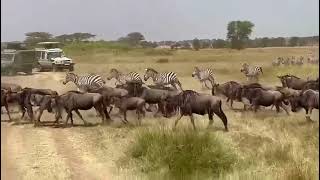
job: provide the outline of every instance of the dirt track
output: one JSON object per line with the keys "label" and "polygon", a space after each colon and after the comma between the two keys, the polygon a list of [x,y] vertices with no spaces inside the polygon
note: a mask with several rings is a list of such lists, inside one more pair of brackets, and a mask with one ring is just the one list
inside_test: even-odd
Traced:
{"label": "dirt track", "polygon": [[[80,127],[68,128],[56,128],[50,127],[51,115],[45,112],[41,121],[47,122],[48,127],[34,128],[28,121],[14,122],[6,122],[7,118],[6,114],[1,114],[1,140],[2,144],[1,149],[1,178],[13,180],[14,179],[104,179],[111,179],[114,165],[113,161],[118,157],[110,151],[110,154],[105,154],[106,158],[100,159],[99,154],[89,143],[85,134],[91,131],[97,131],[101,126],[84,128]],[[25,86],[40,88],[51,88],[63,92],[65,87],[61,83],[64,73],[42,73],[29,76],[1,77],[2,81],[13,82]],[[21,115],[16,113],[12,115],[16,120]],[[105,141],[114,141],[111,138]],[[65,88],[73,87],[71,84]],[[119,148],[117,147],[108,147],[111,148]],[[110,146],[118,144],[114,143]],[[56,87],[62,87],[59,89]]]}

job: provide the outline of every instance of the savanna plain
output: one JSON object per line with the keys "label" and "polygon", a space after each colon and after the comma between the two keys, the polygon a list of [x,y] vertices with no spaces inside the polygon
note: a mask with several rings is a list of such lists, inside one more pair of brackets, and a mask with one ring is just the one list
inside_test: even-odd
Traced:
{"label": "savanna plain", "polygon": [[[101,119],[97,117],[95,110],[81,111],[85,119],[93,125],[84,127],[83,122],[75,115],[75,127],[57,128],[51,125],[55,116],[46,112],[42,115],[43,126],[35,127],[27,120],[19,120],[20,113],[11,113],[15,120],[8,123],[6,114],[1,114],[1,177],[7,179],[165,179],[318,179],[319,167],[319,119],[318,110],[314,110],[311,117],[315,122],[306,122],[304,110],[297,113],[290,112],[289,117],[283,110],[279,113],[269,107],[262,108],[256,112],[242,110],[243,104],[236,101],[232,110],[226,102],[223,96],[223,109],[228,119],[229,127],[229,132],[225,132],[221,120],[214,115],[214,125],[207,130],[208,116],[195,116],[197,131],[193,131],[189,117],[183,117],[174,132],[172,129],[176,116],[171,118],[155,117],[149,112],[142,120],[142,125],[135,125],[137,118],[134,112],[130,112],[128,118],[132,125],[123,125],[118,117],[111,115],[114,122],[109,125],[100,125]],[[246,82],[245,76],[240,72],[241,64],[245,62],[263,67],[263,74],[260,78],[260,83],[269,86],[278,86],[282,85],[276,75],[292,74],[302,78],[318,78],[319,66],[306,63],[302,66],[285,66],[273,67],[271,62],[278,57],[305,56],[311,51],[318,52],[318,47],[266,48],[258,48],[241,50],[217,49],[186,50],[142,49],[113,49],[100,44],[84,44],[68,45],[64,47],[65,53],[75,61],[75,73],[80,74],[97,73],[106,79],[111,68],[116,68],[123,72],[136,71],[143,77],[145,68],[152,67],[160,72],[167,71],[176,72],[183,88],[210,94],[212,91],[202,89],[201,85],[191,74],[195,66],[202,68],[209,67],[214,70],[216,83],[221,83],[229,81]],[[32,75],[1,76],[2,82],[16,83],[24,87],[49,88],[62,93],[76,88],[74,84],[62,85],[66,72],[36,72]],[[106,80],[108,86],[114,87],[114,80]],[[150,79],[147,84],[153,84]]]}

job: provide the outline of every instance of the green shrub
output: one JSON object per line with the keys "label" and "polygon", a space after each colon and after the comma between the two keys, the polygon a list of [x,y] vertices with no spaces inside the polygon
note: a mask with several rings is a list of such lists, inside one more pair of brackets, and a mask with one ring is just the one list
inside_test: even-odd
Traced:
{"label": "green shrub", "polygon": [[170,177],[176,179],[184,179],[188,177],[203,175],[213,176],[217,177],[222,174],[231,170],[237,161],[237,156],[234,151],[228,143],[226,143],[216,136],[208,133],[197,133],[190,129],[180,130],[174,131],[162,129],[158,130],[144,130],[139,134],[135,143],[130,148],[128,153],[130,157],[137,160],[141,163],[142,171],[151,174],[157,171],[165,169],[165,170]]}

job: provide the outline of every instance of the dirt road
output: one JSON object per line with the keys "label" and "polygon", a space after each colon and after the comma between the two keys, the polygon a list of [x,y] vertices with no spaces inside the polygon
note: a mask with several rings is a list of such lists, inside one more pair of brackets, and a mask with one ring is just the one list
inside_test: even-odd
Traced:
{"label": "dirt road", "polygon": [[[81,127],[65,128],[54,128],[50,126],[46,127],[35,128],[27,121],[16,122],[20,114],[13,114],[13,118],[17,119],[13,122],[7,122],[7,115],[2,113],[1,118],[1,174],[1,178],[13,180],[16,179],[112,179],[112,172],[115,166],[114,161],[119,157],[112,152],[117,152],[117,147],[117,143],[111,144],[109,148],[115,148],[115,151],[111,151],[103,157],[98,157],[102,155],[93,147],[99,145],[94,142],[87,142],[91,132],[104,132],[107,127],[93,127],[85,128]],[[72,85],[66,86],[60,84],[65,73],[42,73],[30,76],[1,77],[3,81],[18,83],[24,87],[51,88],[62,92],[69,88],[74,88]],[[45,113],[41,121],[52,121],[52,115]],[[105,139],[106,144],[114,140],[111,136],[110,139]],[[78,123],[81,124],[80,120]]]}

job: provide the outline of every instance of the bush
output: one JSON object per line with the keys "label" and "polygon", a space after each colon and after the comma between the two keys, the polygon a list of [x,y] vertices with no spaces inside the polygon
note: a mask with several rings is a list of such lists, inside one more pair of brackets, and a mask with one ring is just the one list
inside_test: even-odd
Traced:
{"label": "bush", "polygon": [[157,60],[156,63],[168,63],[169,61],[169,60],[165,58],[161,58]]}
{"label": "bush", "polygon": [[146,50],[144,54],[150,56],[158,56],[156,55],[161,56],[166,56],[173,55],[173,51],[172,50],[164,49],[150,49]]}
{"label": "bush", "polygon": [[173,131],[169,130],[162,129],[158,130],[144,130],[139,134],[135,143],[130,148],[128,153],[131,158],[138,160],[141,164],[143,172],[152,174],[157,171],[165,169],[166,173],[170,178],[179,179],[184,179],[188,177],[205,175],[218,177],[219,175],[231,170],[237,161],[237,156],[232,148],[215,135],[211,135],[208,133],[201,134],[189,129]]}

